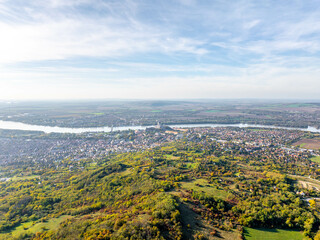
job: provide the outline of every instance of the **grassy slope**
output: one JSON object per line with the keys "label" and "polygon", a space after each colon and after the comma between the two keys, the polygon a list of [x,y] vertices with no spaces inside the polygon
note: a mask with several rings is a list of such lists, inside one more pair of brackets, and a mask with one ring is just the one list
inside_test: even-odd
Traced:
{"label": "grassy slope", "polygon": [[196,179],[196,180],[189,182],[182,182],[182,188],[184,188],[188,190],[192,190],[200,192],[204,192],[210,196],[223,199],[226,199],[229,194],[226,190],[222,189],[218,189],[217,187],[212,184],[209,184],[207,180],[203,179]]}
{"label": "grassy slope", "polygon": [[[13,230],[10,235],[13,237],[17,237],[22,234],[27,233],[33,233],[42,232],[46,230],[57,230],[61,222],[65,221],[67,219],[72,217],[67,215],[63,215],[58,218],[54,218],[50,219],[46,222],[38,222],[33,225],[33,223],[32,221],[24,223]],[[0,239],[6,235],[7,234],[0,234]]]}
{"label": "grassy slope", "polygon": [[320,156],[315,156],[309,159],[312,161],[318,163],[320,163]]}
{"label": "grassy slope", "polygon": [[32,175],[28,176],[24,176],[20,177],[19,176],[15,176],[10,180],[14,181],[29,180],[37,178],[40,178],[40,176],[36,175]]}
{"label": "grassy slope", "polygon": [[276,229],[261,229],[245,228],[245,239],[248,240],[297,240],[302,240],[303,236],[301,232],[297,231],[288,230]]}

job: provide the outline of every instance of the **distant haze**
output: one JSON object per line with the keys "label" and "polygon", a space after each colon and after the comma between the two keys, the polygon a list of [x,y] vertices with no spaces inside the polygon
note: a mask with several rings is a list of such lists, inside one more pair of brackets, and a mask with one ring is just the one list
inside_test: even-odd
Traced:
{"label": "distant haze", "polygon": [[320,99],[320,1],[236,1],[156,0],[152,1],[138,0],[49,0],[45,1],[35,0],[24,1],[14,0],[0,0],[0,99],[18,100],[61,99],[102,99],[106,98],[145,99],[199,99],[256,98],[273,99]]}

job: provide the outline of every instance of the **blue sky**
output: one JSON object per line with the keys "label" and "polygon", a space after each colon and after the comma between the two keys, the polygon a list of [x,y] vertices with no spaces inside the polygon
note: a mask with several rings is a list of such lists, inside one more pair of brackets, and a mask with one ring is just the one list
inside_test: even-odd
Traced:
{"label": "blue sky", "polygon": [[320,91],[320,5],[318,1],[243,1],[167,0],[137,1],[75,0],[0,0],[0,99],[77,99],[118,98],[134,99],[237,98],[286,98],[319,99]]}

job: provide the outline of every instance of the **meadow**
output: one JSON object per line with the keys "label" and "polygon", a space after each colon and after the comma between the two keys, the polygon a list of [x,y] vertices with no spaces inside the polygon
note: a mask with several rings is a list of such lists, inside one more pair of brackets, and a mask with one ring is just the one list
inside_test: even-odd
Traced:
{"label": "meadow", "polygon": [[249,228],[245,228],[244,235],[246,240],[302,240],[303,236],[302,232],[298,231],[289,230],[277,229],[266,229],[262,228],[258,229]]}

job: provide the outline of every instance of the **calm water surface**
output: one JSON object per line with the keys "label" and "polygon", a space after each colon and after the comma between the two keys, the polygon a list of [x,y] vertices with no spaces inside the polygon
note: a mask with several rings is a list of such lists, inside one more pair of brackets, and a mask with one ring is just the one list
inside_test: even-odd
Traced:
{"label": "calm water surface", "polygon": [[[77,128],[55,127],[38,125],[34,125],[11,121],[4,121],[0,120],[0,129],[18,130],[35,131],[41,131],[47,133],[74,133],[97,132],[109,132],[114,131],[137,130],[144,130],[149,127],[155,127],[151,125],[149,126],[132,126],[112,127],[114,128],[108,127],[104,127],[82,128]],[[215,128],[218,127],[235,127],[244,128],[251,127],[258,128],[279,129],[294,130],[298,130],[312,132],[319,132],[320,134],[320,130],[313,127],[303,128],[298,128],[282,127],[270,125],[245,124],[172,124],[174,125],[167,125],[171,127],[182,128],[209,127]]]}

